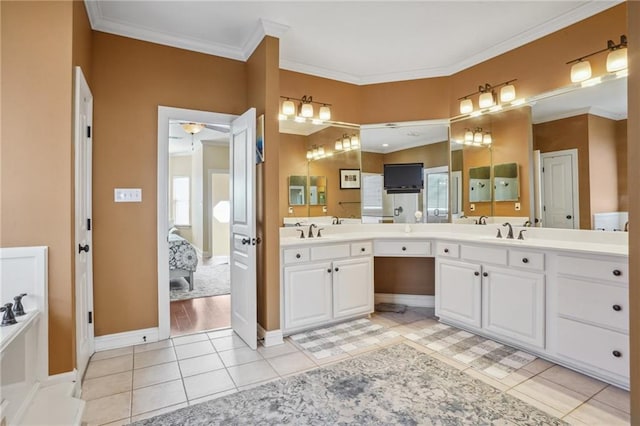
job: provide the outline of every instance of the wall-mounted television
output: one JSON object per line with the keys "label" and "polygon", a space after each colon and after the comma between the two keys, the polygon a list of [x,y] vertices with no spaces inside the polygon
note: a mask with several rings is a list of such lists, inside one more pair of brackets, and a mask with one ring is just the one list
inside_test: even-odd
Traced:
{"label": "wall-mounted television", "polygon": [[384,164],[384,189],[389,193],[419,193],[424,186],[423,181],[423,163],[404,163],[400,164]]}

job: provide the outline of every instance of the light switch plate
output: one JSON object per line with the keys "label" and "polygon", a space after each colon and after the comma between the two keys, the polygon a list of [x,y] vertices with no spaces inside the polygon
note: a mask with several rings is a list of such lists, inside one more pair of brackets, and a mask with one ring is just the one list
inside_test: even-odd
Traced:
{"label": "light switch plate", "polygon": [[322,206],[322,210],[324,214],[325,213],[327,212],[327,206],[325,205],[326,206]]}
{"label": "light switch plate", "polygon": [[289,214],[293,214],[294,212],[294,210],[292,206],[289,206],[288,208],[288,212]]}
{"label": "light switch plate", "polygon": [[142,192],[141,188],[114,188],[114,201],[119,203],[120,202],[142,202]]}
{"label": "light switch plate", "polygon": [[470,204],[469,208],[471,212],[472,211],[475,211],[475,204]]}
{"label": "light switch plate", "polygon": [[520,211],[521,209],[521,204],[518,202],[516,202],[515,205],[515,209],[516,211]]}

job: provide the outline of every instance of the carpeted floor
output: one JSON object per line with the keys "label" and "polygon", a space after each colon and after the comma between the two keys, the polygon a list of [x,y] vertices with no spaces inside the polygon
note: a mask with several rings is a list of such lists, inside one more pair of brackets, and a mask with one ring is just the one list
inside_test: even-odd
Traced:
{"label": "carpeted floor", "polygon": [[329,366],[275,381],[230,395],[138,422],[133,425],[200,425],[223,424],[243,425],[247,424],[274,425],[291,424],[304,425],[353,424],[366,425],[411,424],[457,425],[462,424],[485,425],[499,424],[534,425],[558,425],[566,423],[537,409],[405,344],[398,344],[343,361]]}
{"label": "carpeted floor", "polygon": [[175,279],[170,281],[170,300],[173,301],[228,294],[230,293],[230,272],[228,263],[224,263],[216,262],[212,259],[199,259],[197,270],[194,273],[194,289],[189,291],[188,282],[183,278]]}

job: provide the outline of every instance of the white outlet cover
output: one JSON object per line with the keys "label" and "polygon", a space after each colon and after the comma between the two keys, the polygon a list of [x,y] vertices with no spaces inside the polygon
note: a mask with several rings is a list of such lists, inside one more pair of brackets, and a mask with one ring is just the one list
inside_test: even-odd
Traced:
{"label": "white outlet cover", "polygon": [[472,211],[475,211],[475,204],[470,204],[469,208],[471,212]]}
{"label": "white outlet cover", "polygon": [[515,209],[516,211],[520,211],[521,209],[521,204],[518,202],[516,202],[515,205]]}
{"label": "white outlet cover", "polygon": [[121,202],[142,202],[142,192],[141,188],[114,188],[114,202],[120,203]]}

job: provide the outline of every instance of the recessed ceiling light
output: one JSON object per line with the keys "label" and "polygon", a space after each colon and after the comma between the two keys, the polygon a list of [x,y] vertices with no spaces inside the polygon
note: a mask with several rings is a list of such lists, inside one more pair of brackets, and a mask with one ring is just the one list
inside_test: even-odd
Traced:
{"label": "recessed ceiling light", "polygon": [[383,146],[381,147],[387,147],[390,145],[386,143],[385,143],[381,145]]}

